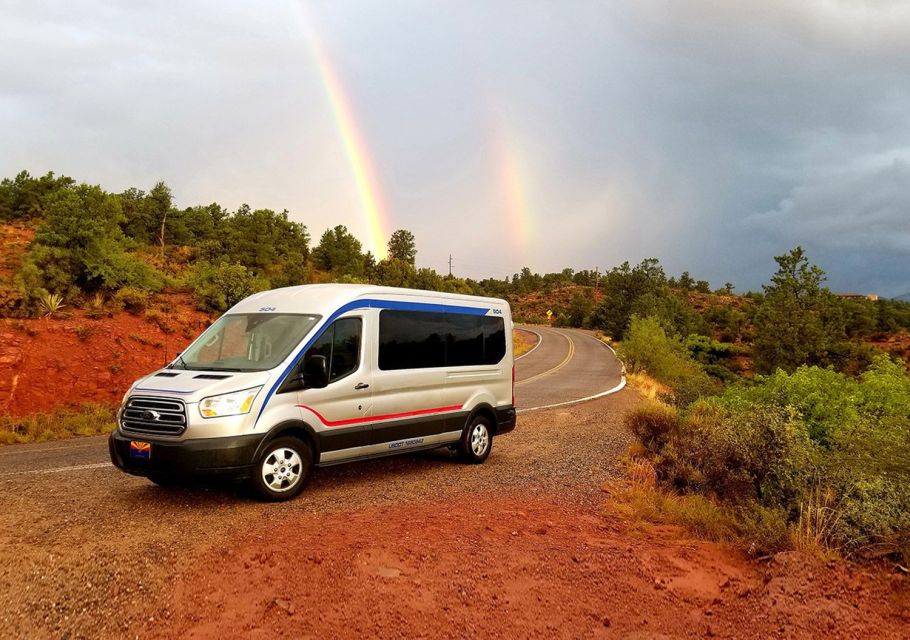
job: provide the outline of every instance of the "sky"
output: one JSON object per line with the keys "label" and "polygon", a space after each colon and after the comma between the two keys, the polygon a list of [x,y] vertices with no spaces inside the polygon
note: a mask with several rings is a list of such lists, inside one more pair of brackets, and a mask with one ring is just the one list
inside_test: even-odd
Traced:
{"label": "sky", "polygon": [[407,228],[417,236],[418,264],[446,272],[450,253],[456,275],[503,278],[527,266],[538,272],[601,268],[657,256],[671,275],[685,270],[718,286],[731,281],[739,290],[758,289],[774,271],[774,258],[800,243],[828,273],[831,289],[894,295],[910,292],[910,2],[899,0],[733,0],[537,1],[531,0],[186,2],[0,1],[0,176],[54,171],[116,191],[167,181],[179,206],[210,203],[282,210],[306,225],[315,239],[328,227],[343,223],[377,254],[393,229]]}

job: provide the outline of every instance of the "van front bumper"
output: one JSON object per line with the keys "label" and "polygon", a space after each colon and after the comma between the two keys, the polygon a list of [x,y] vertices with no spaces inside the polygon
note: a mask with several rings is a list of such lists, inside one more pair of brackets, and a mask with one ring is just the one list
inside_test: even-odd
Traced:
{"label": "van front bumper", "polygon": [[[177,442],[159,440],[122,434],[119,429],[109,436],[109,449],[111,460],[115,466],[127,473],[140,476],[185,476],[203,474],[217,474],[232,477],[248,477],[258,448],[264,436],[259,434],[185,440]],[[130,456],[130,441],[143,442],[152,445],[148,459]]]}

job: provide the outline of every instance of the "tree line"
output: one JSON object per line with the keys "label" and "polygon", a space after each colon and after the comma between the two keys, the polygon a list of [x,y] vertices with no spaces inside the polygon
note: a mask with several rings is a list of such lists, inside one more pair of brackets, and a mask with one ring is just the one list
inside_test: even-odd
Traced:
{"label": "tree line", "polygon": [[747,344],[759,373],[811,364],[859,370],[871,359],[855,338],[910,327],[910,305],[884,300],[876,302],[840,299],[824,286],[824,274],[799,247],[776,259],[779,269],[760,293],[746,294],[744,304],[715,303],[697,310],[690,300],[691,294],[733,295],[732,283],[712,291],[710,284],[685,272],[677,277],[668,276],[658,260],[650,257],[635,265],[626,262],[605,272],[567,269],[541,275],[526,267],[510,278],[477,280],[446,275],[416,265],[416,237],[407,229],[396,230],[388,240],[388,257],[378,261],[343,224],[324,231],[314,247],[307,226],[290,219],[288,212],[242,206],[233,212],[217,203],[176,208],[170,188],[160,181],[147,191],[133,188],[117,193],[50,173],[36,178],[24,171],[0,182],[0,222],[28,224],[37,231],[11,281],[0,283],[0,315],[35,315],[49,294],[78,307],[94,296],[136,300],[167,287],[192,290],[202,308],[219,313],[257,290],[317,282],[366,283],[500,297],[512,302],[519,320],[544,320],[523,315],[522,299],[532,293],[571,292],[567,303],[552,295],[557,324],[598,329],[617,340],[624,340],[634,318],[649,318],[686,345],[720,378],[731,373],[726,366]]}

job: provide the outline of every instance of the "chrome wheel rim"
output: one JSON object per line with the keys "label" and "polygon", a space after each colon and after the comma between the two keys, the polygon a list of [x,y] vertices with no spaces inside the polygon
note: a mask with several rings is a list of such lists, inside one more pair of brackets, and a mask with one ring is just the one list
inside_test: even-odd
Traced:
{"label": "chrome wheel rim", "polygon": [[489,433],[486,425],[482,423],[477,423],[472,430],[470,438],[470,445],[473,453],[477,456],[482,456],[486,451],[489,445]]}
{"label": "chrome wheel rim", "polygon": [[265,458],[261,466],[261,473],[264,484],[271,490],[279,493],[288,491],[295,487],[300,481],[303,466],[301,457],[295,450],[285,447],[281,447],[270,452]]}

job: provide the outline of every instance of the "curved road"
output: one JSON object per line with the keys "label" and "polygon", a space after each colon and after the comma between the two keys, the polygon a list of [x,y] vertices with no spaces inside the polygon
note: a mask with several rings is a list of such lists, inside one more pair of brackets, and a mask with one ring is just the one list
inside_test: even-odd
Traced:
{"label": "curved road", "polygon": [[565,404],[619,390],[624,383],[622,365],[610,349],[589,332],[577,329],[518,326],[518,330],[529,331],[540,336],[540,343],[530,352],[516,361],[516,404],[520,412],[561,404]]}
{"label": "curved road", "polygon": [[[611,390],[618,390],[623,381],[621,364],[609,349],[588,332],[571,328],[519,327],[540,336],[539,344],[530,352],[516,361],[516,404],[520,413],[596,396]],[[74,472],[110,466],[107,448],[107,435],[51,442],[0,447],[0,481],[25,474],[62,474],[68,478]]]}

